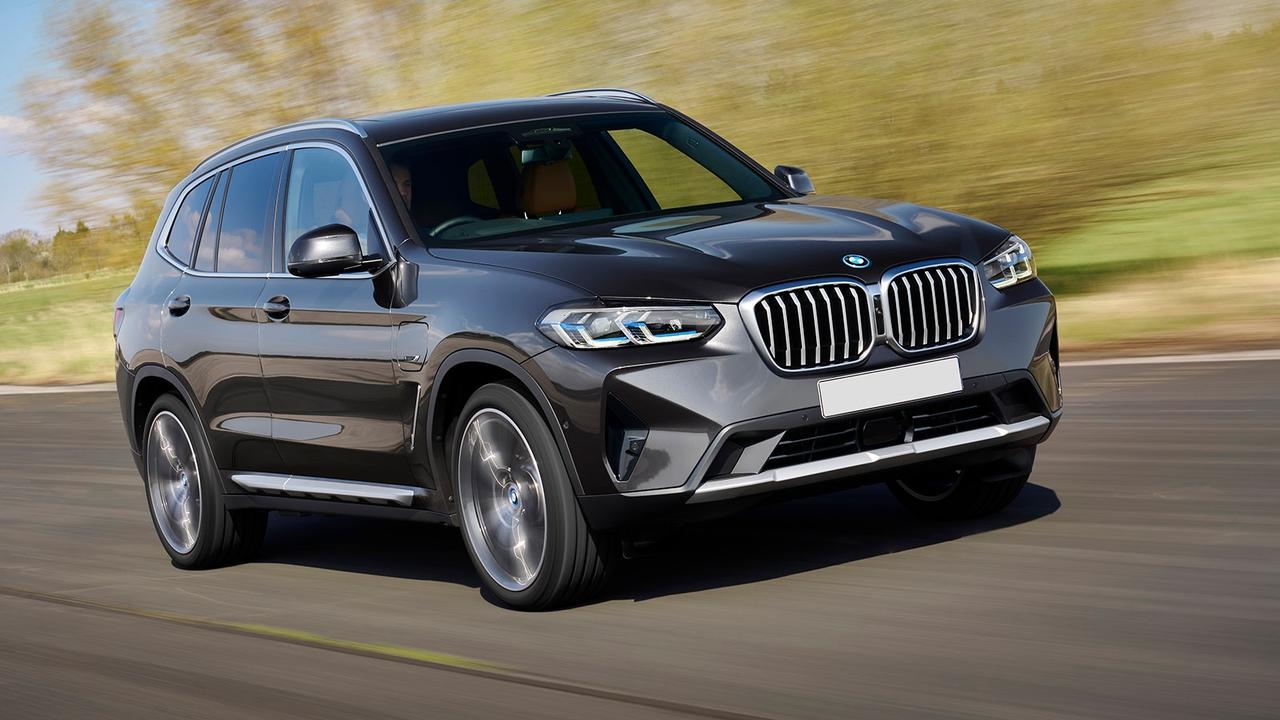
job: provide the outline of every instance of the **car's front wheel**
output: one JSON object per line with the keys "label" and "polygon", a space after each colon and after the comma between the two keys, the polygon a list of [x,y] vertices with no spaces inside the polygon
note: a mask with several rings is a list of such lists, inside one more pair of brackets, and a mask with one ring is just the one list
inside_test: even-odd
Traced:
{"label": "car's front wheel", "polygon": [[503,602],[518,609],[538,610],[579,602],[602,589],[619,556],[619,542],[609,534],[593,531],[585,521],[573,492],[565,466],[546,421],[527,398],[510,384],[496,383],[480,387],[467,402],[452,435],[453,477],[465,544],[486,588]]}
{"label": "car's front wheel", "polygon": [[265,536],[267,513],[255,510],[228,510],[224,505],[215,467],[199,425],[187,407],[175,395],[163,395],[155,402],[148,416],[143,444],[145,454],[147,499],[154,525],[165,549],[175,565],[189,569],[217,567],[244,562],[257,553]]}

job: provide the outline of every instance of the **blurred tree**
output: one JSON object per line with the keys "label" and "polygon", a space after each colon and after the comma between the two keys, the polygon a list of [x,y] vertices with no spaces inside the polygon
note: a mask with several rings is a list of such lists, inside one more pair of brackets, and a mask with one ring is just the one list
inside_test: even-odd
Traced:
{"label": "blurred tree", "polygon": [[0,265],[5,270],[5,283],[30,279],[30,272],[40,261],[40,244],[38,235],[34,231],[23,229],[8,231],[0,236]]}
{"label": "blurred tree", "polygon": [[[127,208],[145,238],[161,198],[203,157],[230,141],[276,125],[310,117],[357,115],[446,102],[532,95],[583,86],[629,86],[686,111],[763,161],[804,165],[823,192],[911,199],[981,215],[1041,241],[1078,224],[1082,206],[1127,185],[1214,160],[1222,149],[1276,136],[1280,123],[1280,34],[1275,25],[1206,40],[1181,0],[1081,0],[1068,4],[1023,0],[896,2],[889,0],[733,0],[481,0],[408,3],[386,0],[272,2],[268,0],[79,0],[51,19],[52,66],[26,81],[27,116],[37,128],[30,149],[54,179],[44,199],[57,218],[105,218]],[[119,238],[78,257],[85,262],[120,263],[115,251],[142,246]]]}

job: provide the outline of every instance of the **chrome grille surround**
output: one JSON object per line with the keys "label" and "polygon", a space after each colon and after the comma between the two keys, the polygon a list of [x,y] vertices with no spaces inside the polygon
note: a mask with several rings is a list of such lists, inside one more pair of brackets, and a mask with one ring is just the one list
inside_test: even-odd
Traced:
{"label": "chrome grille surround", "polygon": [[[884,343],[901,355],[910,356],[941,350],[972,341],[981,330],[985,309],[982,280],[976,267],[960,258],[927,261],[891,268],[878,283],[868,285],[848,276],[812,279],[766,287],[747,294],[738,306],[750,336],[771,367],[783,373],[796,373],[857,365],[867,359],[876,343]],[[842,339],[855,328],[857,336],[847,349],[839,342],[831,343],[830,338]]]}
{"label": "chrome grille surround", "polygon": [[881,283],[886,342],[899,353],[909,355],[934,351],[968,342],[978,333],[983,315],[983,302],[979,274],[974,266],[960,259],[920,263],[897,268],[884,276]]}
{"label": "chrome grille surround", "polygon": [[876,332],[873,316],[872,293],[861,282],[848,278],[827,278],[795,282],[754,291],[746,296],[740,306],[748,331],[758,348],[773,367],[783,372],[799,372],[855,365],[865,360],[875,344]]}

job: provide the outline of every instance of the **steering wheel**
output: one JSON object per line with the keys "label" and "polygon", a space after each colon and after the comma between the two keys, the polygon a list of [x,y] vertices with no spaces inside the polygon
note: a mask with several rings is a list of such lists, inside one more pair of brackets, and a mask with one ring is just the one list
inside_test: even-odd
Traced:
{"label": "steering wheel", "polygon": [[438,236],[444,231],[454,227],[465,223],[482,221],[479,217],[468,215],[462,215],[451,218],[440,223],[429,232],[433,236]]}

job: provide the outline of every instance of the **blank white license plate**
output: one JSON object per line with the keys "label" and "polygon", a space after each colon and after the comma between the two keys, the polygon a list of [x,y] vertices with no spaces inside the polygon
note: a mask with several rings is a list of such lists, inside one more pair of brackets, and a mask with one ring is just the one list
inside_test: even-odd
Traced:
{"label": "blank white license plate", "polygon": [[840,415],[959,392],[963,388],[957,356],[938,360],[865,373],[858,375],[821,381],[817,384],[822,415],[827,418]]}

